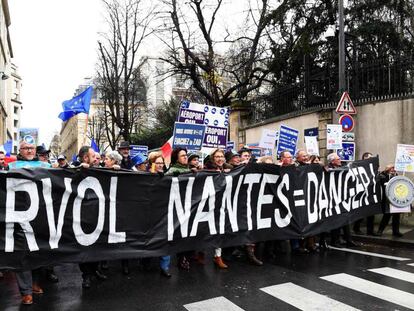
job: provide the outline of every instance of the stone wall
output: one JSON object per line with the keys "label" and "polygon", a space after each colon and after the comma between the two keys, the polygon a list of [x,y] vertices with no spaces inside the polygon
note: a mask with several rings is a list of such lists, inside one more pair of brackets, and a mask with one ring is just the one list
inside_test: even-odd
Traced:
{"label": "stone wall", "polygon": [[[397,144],[414,144],[414,98],[401,100],[385,101],[373,103],[367,103],[356,106],[357,114],[354,118],[356,125],[354,131],[356,139],[356,155],[357,159],[361,158],[362,154],[367,151],[380,155],[380,163],[381,167],[394,162]],[[319,144],[321,156],[325,157],[328,151],[326,149],[326,124],[332,123],[337,124],[340,116],[331,110],[326,111],[318,110],[320,111],[309,112],[305,114],[277,117],[258,124],[239,127],[241,131],[245,131],[245,143],[258,143],[260,140],[262,129],[279,129],[281,123],[299,130],[299,137],[298,148],[304,148],[304,129],[318,127],[319,129]],[[235,131],[230,131],[232,136],[236,135]],[[234,117],[230,126],[233,127]]]}

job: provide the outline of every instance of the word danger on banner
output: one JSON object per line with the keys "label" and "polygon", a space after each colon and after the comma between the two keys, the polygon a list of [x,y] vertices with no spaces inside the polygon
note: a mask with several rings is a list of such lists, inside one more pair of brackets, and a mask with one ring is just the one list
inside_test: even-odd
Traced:
{"label": "word danger on banner", "polygon": [[[376,173],[372,163],[367,167],[355,167],[348,170],[331,171],[320,174],[316,172],[308,172],[300,180],[307,180],[302,189],[294,189],[296,176],[289,174],[252,173],[226,177],[222,196],[218,196],[213,176],[206,177],[202,186],[201,202],[196,198],[200,194],[196,190],[194,177],[180,179],[176,177],[172,179],[168,208],[168,240],[198,236],[200,224],[207,223],[208,235],[218,235],[226,233],[226,228],[231,228],[231,232],[247,231],[269,229],[273,227],[284,228],[290,226],[297,208],[302,206],[306,208],[307,225],[339,215],[343,215],[359,209],[380,203],[377,192]],[[292,192],[302,196],[302,200],[292,200]],[[199,202],[197,208],[192,208],[192,202]],[[180,195],[185,188],[185,194]]]}

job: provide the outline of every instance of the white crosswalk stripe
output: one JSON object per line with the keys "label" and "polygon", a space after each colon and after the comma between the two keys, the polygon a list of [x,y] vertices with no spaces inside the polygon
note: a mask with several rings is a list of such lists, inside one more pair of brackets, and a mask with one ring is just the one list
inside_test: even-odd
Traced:
{"label": "white crosswalk stripe", "polygon": [[414,294],[406,292],[360,278],[350,275],[343,273],[342,273],[321,277],[321,279],[331,282],[368,295],[402,306],[412,309],[414,309]]}
{"label": "white crosswalk stripe", "polygon": [[414,283],[414,273],[412,273],[400,270],[387,267],[383,267],[383,268],[370,269],[367,271],[369,271],[380,274],[390,277],[399,279],[408,282]]}
{"label": "white crosswalk stripe", "polygon": [[393,260],[402,261],[406,261],[411,260],[413,259],[403,257],[399,257],[395,256],[387,255],[382,254],[373,252],[369,252],[357,250],[345,248],[340,248],[329,246],[330,249],[332,249],[340,251],[353,253],[370,256],[383,258]]}
{"label": "white crosswalk stripe", "polygon": [[261,288],[261,290],[272,296],[281,300],[301,310],[307,310],[311,311],[322,310],[336,310],[340,311],[351,310],[359,310],[350,306],[325,296],[289,282],[287,283]]}
{"label": "white crosswalk stripe", "polygon": [[414,266],[414,263],[409,263],[411,264],[407,264],[410,266]]}
{"label": "white crosswalk stripe", "polygon": [[200,301],[184,305],[184,308],[190,311],[218,311],[216,310],[225,311],[243,311],[245,310],[241,308],[236,305],[229,300],[224,297],[220,296],[221,297],[216,297],[211,299]]}

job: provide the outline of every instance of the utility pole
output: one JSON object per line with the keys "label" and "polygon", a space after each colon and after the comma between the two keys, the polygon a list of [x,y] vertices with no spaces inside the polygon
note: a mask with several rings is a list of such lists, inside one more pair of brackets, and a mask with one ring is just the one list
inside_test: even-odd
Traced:
{"label": "utility pole", "polygon": [[339,30],[339,61],[338,65],[339,69],[339,77],[338,93],[341,94],[345,91],[346,91],[345,74],[345,45],[344,24],[344,5],[343,0],[338,0]]}

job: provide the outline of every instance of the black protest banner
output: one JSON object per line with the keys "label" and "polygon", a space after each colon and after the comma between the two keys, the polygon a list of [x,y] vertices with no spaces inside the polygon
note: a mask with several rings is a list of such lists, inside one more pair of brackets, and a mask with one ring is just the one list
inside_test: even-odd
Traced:
{"label": "black protest banner", "polygon": [[253,164],[227,173],[205,172],[175,176],[165,176],[99,169],[66,170],[54,169],[22,169],[0,174],[0,268],[29,268],[66,262],[78,262],[165,255],[187,250],[238,245],[265,240],[286,239],[310,236],[339,227],[363,217],[381,212],[381,191],[376,179],[378,168],[378,157],[356,162],[349,167],[326,172],[321,166],[283,167],[267,164]]}

